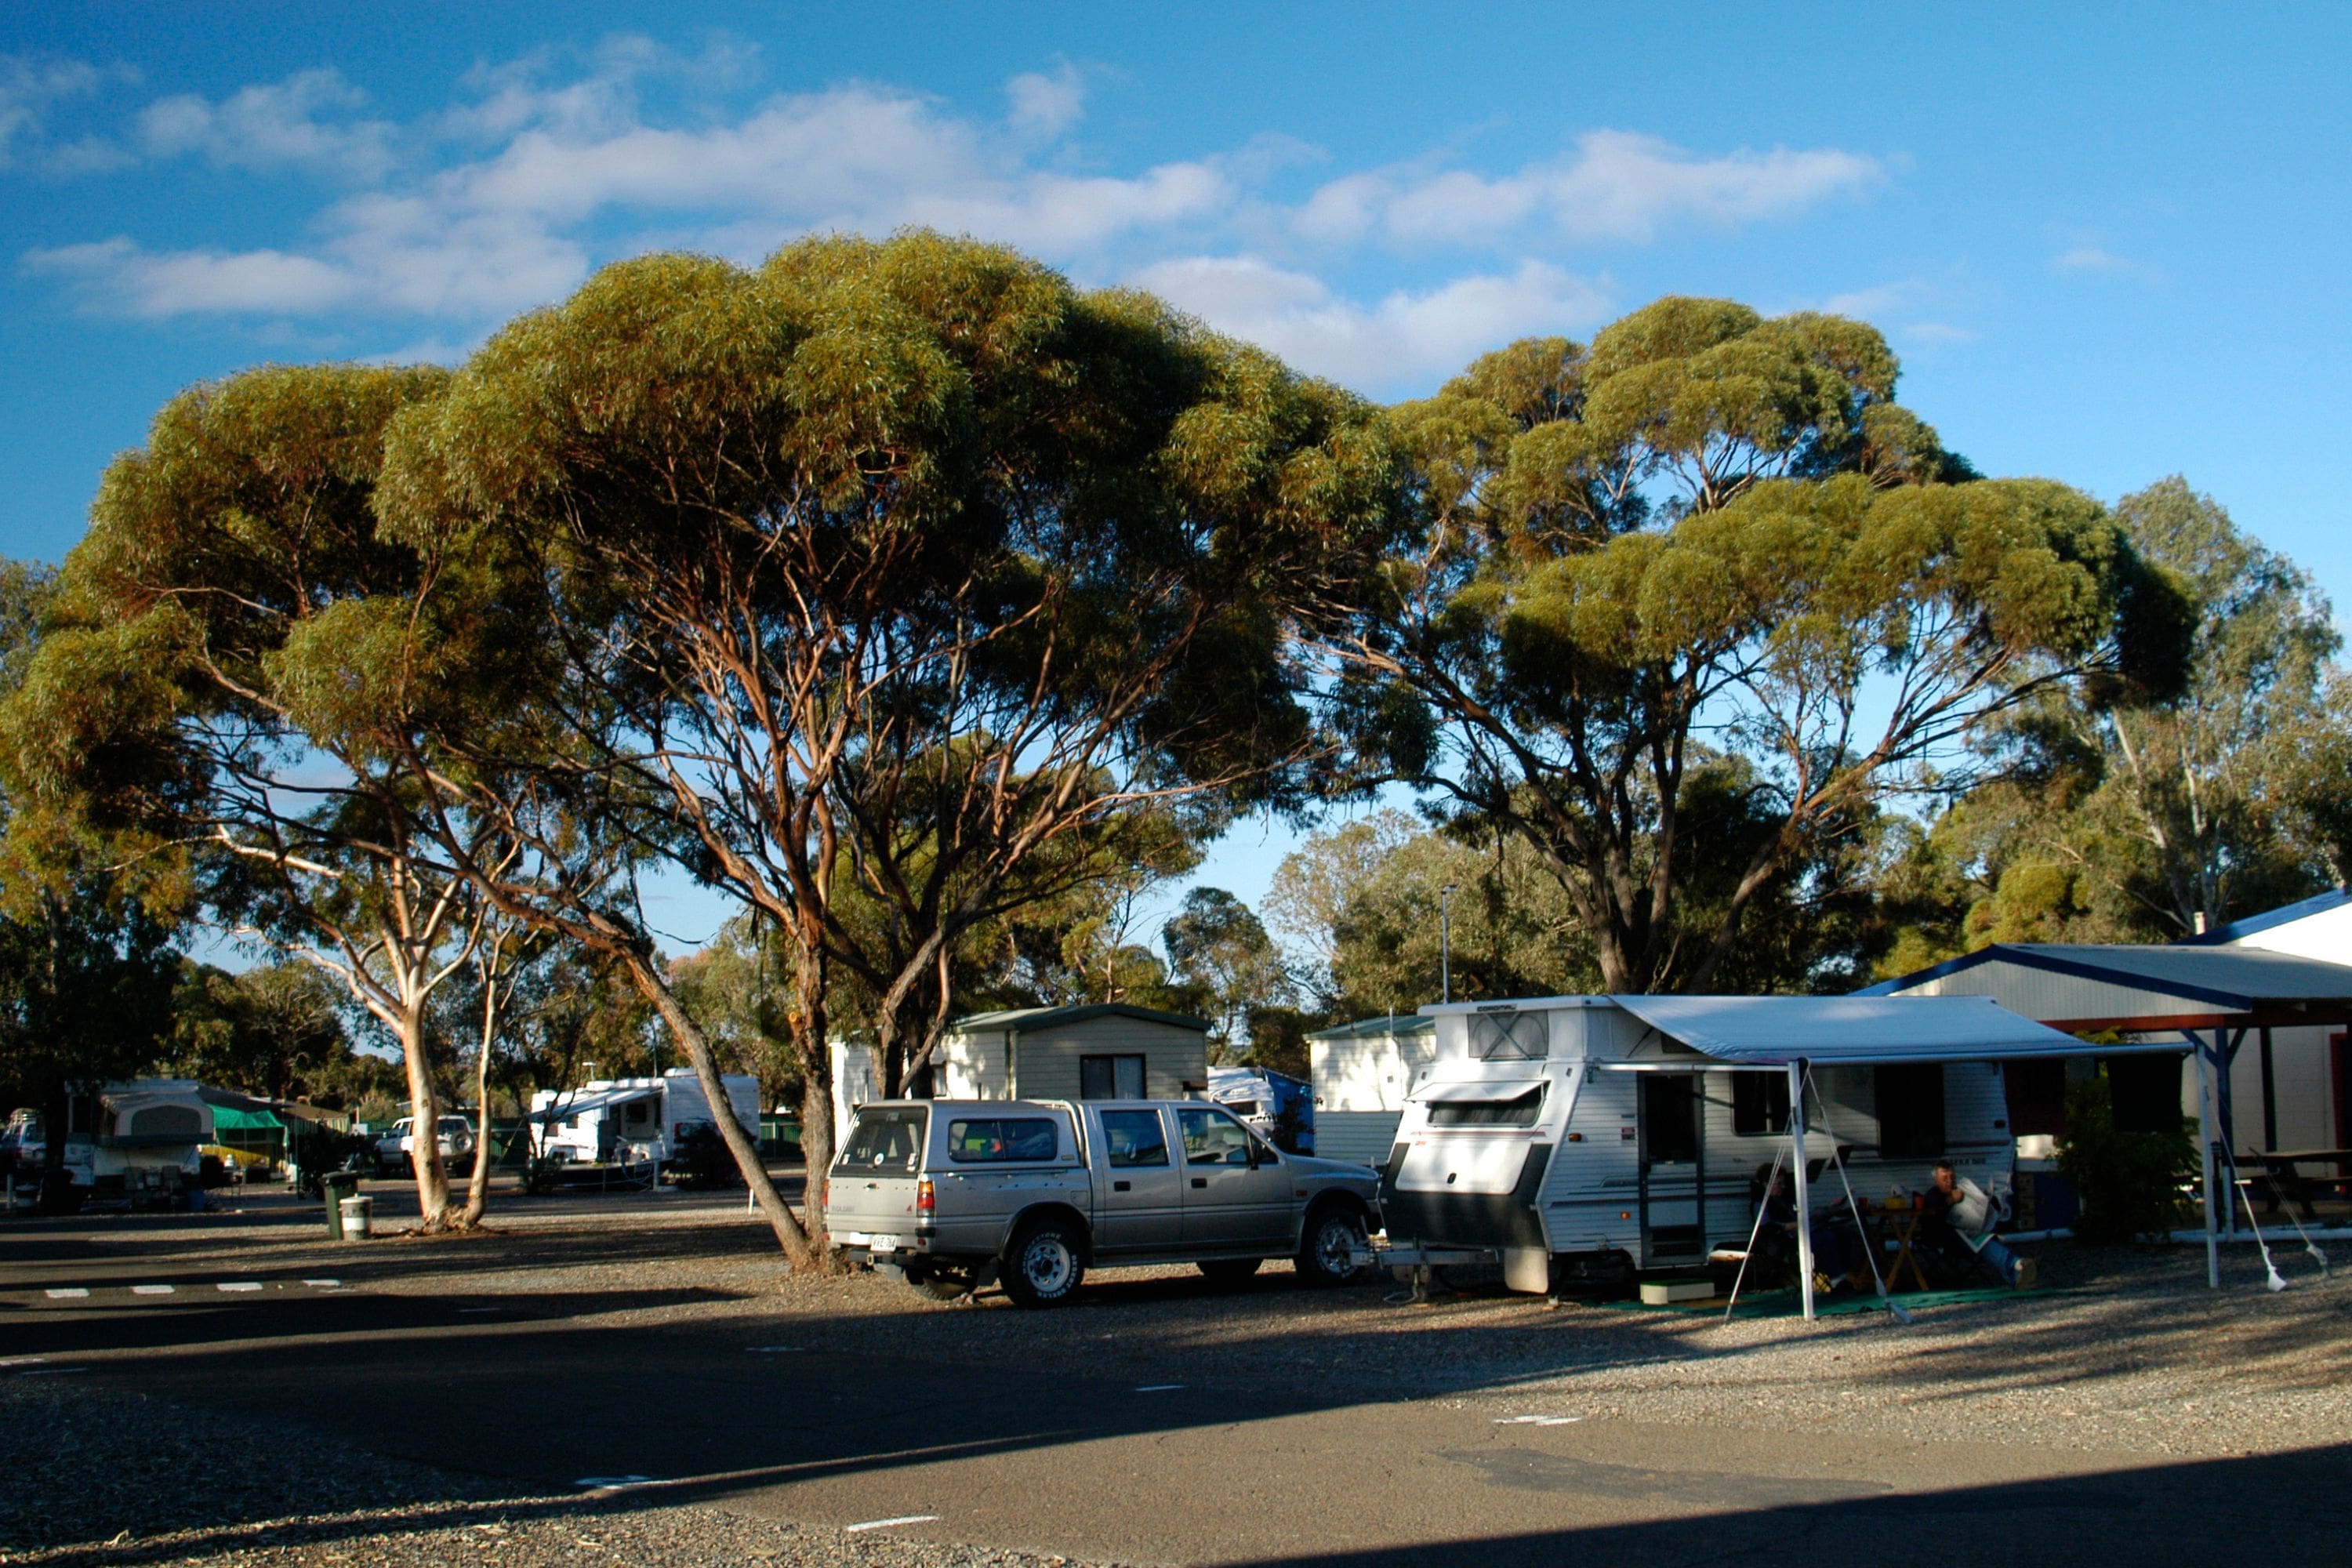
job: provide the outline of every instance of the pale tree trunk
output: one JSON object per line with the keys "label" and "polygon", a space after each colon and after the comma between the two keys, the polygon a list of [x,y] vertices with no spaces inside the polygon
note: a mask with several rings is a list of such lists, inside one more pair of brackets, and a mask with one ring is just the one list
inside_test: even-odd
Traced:
{"label": "pale tree trunk", "polygon": [[484,1016],[476,1071],[477,1128],[473,1167],[468,1180],[466,1205],[457,1223],[463,1228],[471,1229],[479,1224],[486,1210],[491,1163],[493,1127],[490,1069],[498,1010],[496,996],[496,975],[484,986]]}
{"label": "pale tree trunk", "polygon": [[738,1122],[706,1037],[646,959],[633,952],[625,957],[633,978],[642,994],[655,1005],[685,1052],[713,1111],[713,1123],[794,1268],[805,1269],[821,1267],[824,1249],[800,1224],[767,1173],[753,1136]]}
{"label": "pale tree trunk", "polygon": [[835,1156],[830,1043],[826,1037],[824,989],[825,975],[822,952],[804,942],[797,949],[795,969],[796,1003],[791,1026],[802,1065],[801,1145],[805,1174],[803,1210],[810,1233],[823,1244],[828,1234],[824,1212],[827,1175]]}
{"label": "pale tree trunk", "polygon": [[419,998],[405,1002],[398,1020],[398,1034],[408,1079],[413,1123],[411,1157],[419,1200],[422,1231],[441,1230],[447,1221],[448,1191],[446,1174],[438,1150],[438,1101],[426,1056],[424,1002]]}

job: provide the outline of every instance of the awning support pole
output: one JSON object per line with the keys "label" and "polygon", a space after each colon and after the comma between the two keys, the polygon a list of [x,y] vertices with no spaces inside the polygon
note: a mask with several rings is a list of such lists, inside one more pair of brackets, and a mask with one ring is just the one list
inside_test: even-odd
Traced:
{"label": "awning support pole", "polygon": [[[2195,1045],[2200,1076],[2200,1140],[2201,1152],[2202,1200],[2209,1289],[2220,1289],[2217,1219],[2215,1203],[2214,1109],[2213,1064],[2210,1049],[2193,1030],[2184,1031]],[[2214,1049],[2218,1050],[2220,1037],[2218,1027],[2215,1032]]]}
{"label": "awning support pole", "polygon": [[1806,1109],[1803,1090],[1805,1065],[1801,1060],[1788,1064],[1790,1096],[1790,1124],[1793,1152],[1793,1187],[1802,1315],[1807,1321],[1815,1319],[1814,1262],[1810,1233],[1809,1173],[1806,1153]]}

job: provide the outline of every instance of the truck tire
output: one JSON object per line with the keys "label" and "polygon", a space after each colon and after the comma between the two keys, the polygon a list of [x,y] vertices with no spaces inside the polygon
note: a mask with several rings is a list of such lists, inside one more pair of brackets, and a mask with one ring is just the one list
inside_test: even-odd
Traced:
{"label": "truck tire", "polygon": [[1257,1273],[1263,1260],[1256,1258],[1236,1259],[1213,1259],[1198,1261],[1196,1267],[1211,1282],[1222,1285],[1235,1284]]}
{"label": "truck tire", "polygon": [[1310,1214],[1294,1265],[1303,1282],[1317,1288],[1333,1288],[1352,1284],[1363,1276],[1365,1267],[1351,1260],[1370,1253],[1369,1236],[1362,1215],[1349,1205],[1333,1203]]}
{"label": "truck tire", "polygon": [[1084,1247],[1076,1226],[1066,1220],[1048,1217],[1023,1226],[1005,1253],[1003,1282],[1007,1294],[1017,1305],[1027,1308],[1060,1307],[1075,1298],[1085,1273]]}

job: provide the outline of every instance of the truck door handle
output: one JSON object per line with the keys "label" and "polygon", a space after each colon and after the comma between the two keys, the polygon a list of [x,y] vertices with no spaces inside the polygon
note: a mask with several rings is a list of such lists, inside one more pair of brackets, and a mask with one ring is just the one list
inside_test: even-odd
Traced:
{"label": "truck door handle", "polygon": [[1131,1182],[1122,1180],[1112,1183],[1113,1190],[1117,1192],[1126,1192],[1131,1190]]}
{"label": "truck door handle", "polygon": [[1191,1182],[1192,1187],[1195,1189],[1204,1189],[1208,1186],[1207,1179],[1203,1177],[1193,1177]]}

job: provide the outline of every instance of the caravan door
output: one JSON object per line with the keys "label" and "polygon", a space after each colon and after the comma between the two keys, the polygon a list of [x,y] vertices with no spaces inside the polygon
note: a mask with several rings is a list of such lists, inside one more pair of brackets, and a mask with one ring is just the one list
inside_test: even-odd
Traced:
{"label": "caravan door", "polygon": [[1687,1071],[1647,1071],[1638,1074],[1639,1200],[1643,1268],[1702,1263],[1706,1248],[1700,1196],[1706,1173],[1701,1075]]}

